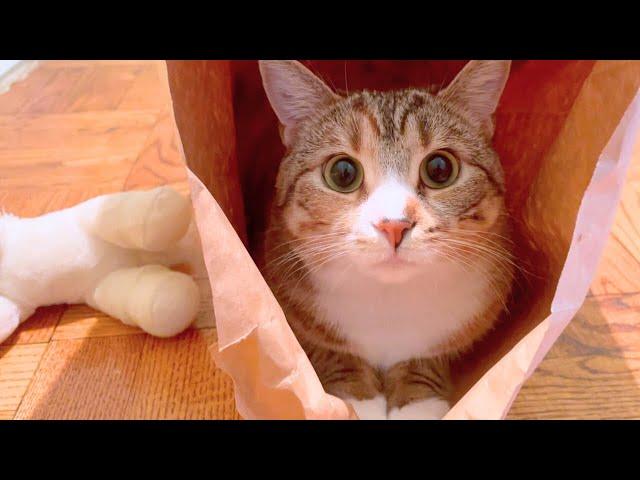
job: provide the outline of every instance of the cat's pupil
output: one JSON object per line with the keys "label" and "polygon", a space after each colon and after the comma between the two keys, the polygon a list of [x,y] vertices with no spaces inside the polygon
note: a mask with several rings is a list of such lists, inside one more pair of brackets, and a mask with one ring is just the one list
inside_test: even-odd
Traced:
{"label": "cat's pupil", "polygon": [[438,183],[444,183],[448,181],[453,171],[453,167],[451,161],[447,158],[443,156],[437,155],[428,161],[427,166],[427,173],[430,179]]}
{"label": "cat's pupil", "polygon": [[331,178],[336,185],[342,188],[347,188],[356,180],[357,174],[357,169],[351,160],[343,159],[335,162],[330,171]]}

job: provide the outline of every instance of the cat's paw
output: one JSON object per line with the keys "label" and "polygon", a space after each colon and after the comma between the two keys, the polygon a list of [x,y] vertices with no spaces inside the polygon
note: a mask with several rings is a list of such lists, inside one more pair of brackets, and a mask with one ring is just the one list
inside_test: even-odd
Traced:
{"label": "cat's paw", "polygon": [[410,403],[400,408],[394,408],[389,412],[388,417],[389,420],[435,420],[442,419],[449,410],[450,408],[448,403],[444,400],[440,398],[433,397]]}
{"label": "cat's paw", "polygon": [[350,398],[346,399],[353,407],[360,420],[387,420],[387,404],[386,399],[383,395],[379,395],[370,399],[358,400]]}

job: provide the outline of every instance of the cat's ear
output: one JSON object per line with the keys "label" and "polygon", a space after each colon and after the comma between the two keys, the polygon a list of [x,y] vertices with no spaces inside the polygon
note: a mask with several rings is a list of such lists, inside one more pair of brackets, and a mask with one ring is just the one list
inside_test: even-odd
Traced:
{"label": "cat's ear", "polygon": [[489,137],[493,136],[494,127],[493,122],[493,116],[508,78],[510,69],[511,61],[507,60],[482,61],[475,60],[469,61],[447,88],[437,94],[448,102],[454,103],[472,117],[474,121],[478,122],[483,130]]}
{"label": "cat's ear", "polygon": [[298,61],[284,60],[286,61],[259,61],[259,67],[263,84],[268,99],[282,126],[281,134],[284,145],[289,146],[293,140],[299,125],[321,107],[329,104],[339,98],[326,84]]}

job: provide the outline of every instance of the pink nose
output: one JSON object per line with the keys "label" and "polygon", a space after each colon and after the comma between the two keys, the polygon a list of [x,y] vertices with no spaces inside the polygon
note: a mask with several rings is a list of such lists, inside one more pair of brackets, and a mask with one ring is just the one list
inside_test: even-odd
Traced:
{"label": "pink nose", "polygon": [[374,226],[386,236],[387,240],[394,249],[396,249],[403,239],[405,232],[413,228],[414,224],[405,220],[392,220],[384,219]]}

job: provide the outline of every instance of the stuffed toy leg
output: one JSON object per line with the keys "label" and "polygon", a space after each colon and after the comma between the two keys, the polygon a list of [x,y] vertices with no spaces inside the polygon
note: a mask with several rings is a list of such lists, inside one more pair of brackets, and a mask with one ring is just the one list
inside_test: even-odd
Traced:
{"label": "stuffed toy leg", "polygon": [[152,335],[167,337],[180,333],[194,320],[199,304],[199,291],[193,279],[184,273],[173,271],[167,267],[181,263],[196,263],[195,267],[202,268],[197,232],[191,220],[191,206],[188,200],[170,188],[162,187],[147,191],[127,192],[100,196],[70,208],[33,218],[19,218],[12,215],[0,215],[0,342],[4,341],[40,305],[86,303],[130,325],[136,325]]}

